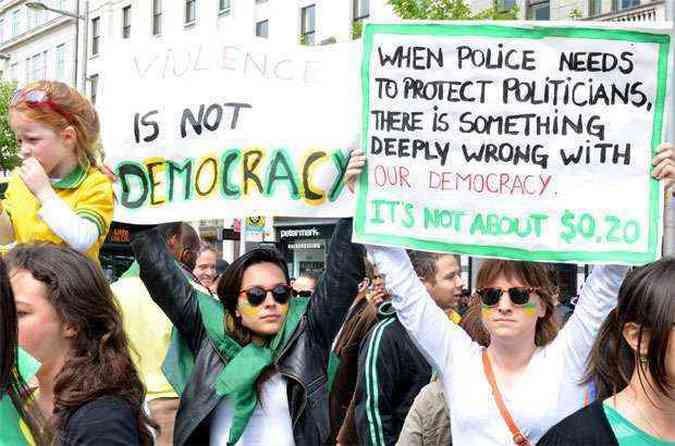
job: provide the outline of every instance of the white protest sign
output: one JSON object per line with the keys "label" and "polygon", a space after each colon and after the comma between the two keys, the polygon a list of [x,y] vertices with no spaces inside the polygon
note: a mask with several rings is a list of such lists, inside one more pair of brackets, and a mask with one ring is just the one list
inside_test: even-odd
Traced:
{"label": "white protest sign", "polygon": [[364,33],[362,135],[368,161],[366,173],[360,177],[354,236],[359,241],[462,254],[529,260],[640,264],[659,257],[662,234],[662,190],[650,176],[652,155],[662,139],[668,92],[668,71],[672,64],[669,32],[565,26],[436,24],[368,25]]}
{"label": "white protest sign", "polygon": [[341,181],[350,148],[359,132],[359,77],[360,47],[353,42],[322,47],[277,47],[262,39],[245,42],[230,41],[219,35],[197,35],[179,40],[152,39],[140,44],[118,45],[106,54],[107,72],[116,74],[104,83],[99,103],[106,162],[117,175],[115,220],[130,223],[153,223],[165,221],[219,218],[229,215],[342,216],[354,213]]}

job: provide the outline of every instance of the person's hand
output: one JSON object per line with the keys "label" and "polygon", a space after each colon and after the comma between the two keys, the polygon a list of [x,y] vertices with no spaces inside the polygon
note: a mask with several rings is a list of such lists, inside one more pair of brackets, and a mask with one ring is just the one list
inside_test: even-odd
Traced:
{"label": "person's hand", "polygon": [[356,149],[351,152],[350,157],[345,174],[345,182],[349,190],[353,193],[355,185],[357,179],[361,173],[366,163],[366,159],[365,155],[363,151],[359,149]]}
{"label": "person's hand", "polygon": [[657,154],[654,157],[652,163],[654,167],[652,173],[653,177],[664,182],[666,192],[675,182],[675,145],[668,143],[659,145]]}
{"label": "person's hand", "polygon": [[29,157],[23,161],[19,171],[19,176],[27,187],[40,202],[43,202],[55,194],[48,177],[43,167],[38,160],[32,157]]}
{"label": "person's hand", "polygon": [[379,307],[381,303],[390,298],[387,292],[380,289],[376,289],[367,294],[367,300],[377,307]]}

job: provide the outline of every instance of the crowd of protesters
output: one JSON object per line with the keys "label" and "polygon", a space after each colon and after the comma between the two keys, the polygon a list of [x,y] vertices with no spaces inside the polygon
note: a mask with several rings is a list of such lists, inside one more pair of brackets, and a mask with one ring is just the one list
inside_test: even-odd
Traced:
{"label": "crowd of protesters", "polygon": [[[226,265],[186,222],[164,223],[137,235],[132,243],[135,261],[119,280],[109,285],[100,271],[97,254],[110,226],[113,208],[112,175],[100,161],[98,116],[90,103],[74,90],[58,82],[36,82],[18,91],[10,101],[10,122],[19,143],[22,166],[12,175],[0,217],[0,241],[17,244],[0,263],[0,445],[380,445],[675,445],[675,259],[667,258],[635,269],[614,265],[594,266],[574,307],[561,312],[560,300],[550,267],[543,263],[486,259],[480,263],[474,294],[466,293],[457,256],[352,243],[352,219],[339,220],[329,246],[325,272],[291,278],[284,257],[272,248],[255,248]],[[675,177],[675,147],[664,143],[654,159],[653,176],[669,187]],[[366,165],[364,153],[353,151],[344,178],[350,189]]]}

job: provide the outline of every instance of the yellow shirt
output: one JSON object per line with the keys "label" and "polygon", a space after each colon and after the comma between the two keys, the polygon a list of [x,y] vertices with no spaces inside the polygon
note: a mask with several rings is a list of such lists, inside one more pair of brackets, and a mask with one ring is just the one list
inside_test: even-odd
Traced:
{"label": "yellow shirt", "polygon": [[137,276],[131,276],[122,278],[111,285],[113,292],[116,297],[123,317],[125,330],[131,346],[131,355],[145,385],[147,392],[146,396],[147,400],[163,397],[178,397],[173,388],[166,378],[162,370],[162,365],[170,346],[172,329],[173,325],[158,305],[153,301],[141,279]]}
{"label": "yellow shirt", "polygon": [[448,317],[453,323],[458,324],[461,322],[462,318],[460,314],[451,308],[447,313]]}
{"label": "yellow shirt", "polygon": [[[85,169],[79,166],[64,178],[51,185],[58,197],[64,201],[77,215],[94,223],[98,227],[99,235],[97,240],[85,254],[98,262],[98,253],[108,233],[113,214],[113,193],[111,181],[96,168],[92,167]],[[35,241],[45,241],[57,244],[64,244],[63,240],[51,231],[48,226],[38,215],[41,206],[40,202],[31,192],[21,179],[16,171],[10,179],[3,204],[11,219],[17,244]]]}

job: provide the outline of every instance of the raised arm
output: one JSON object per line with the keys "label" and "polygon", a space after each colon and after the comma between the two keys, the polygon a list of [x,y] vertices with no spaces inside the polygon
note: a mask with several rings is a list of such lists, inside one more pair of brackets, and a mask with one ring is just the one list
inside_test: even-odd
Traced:
{"label": "raised arm", "polygon": [[308,322],[311,335],[323,346],[327,355],[334,339],[358,291],[358,285],[363,279],[365,272],[363,257],[365,253],[363,246],[351,243],[352,231],[352,218],[338,221],[328,249],[326,271],[322,276],[312,297],[308,311]]}
{"label": "raised arm", "polygon": [[583,288],[578,302],[572,315],[552,344],[551,348],[560,349],[565,358],[566,376],[577,382],[581,379],[585,369],[587,359],[600,327],[611,310],[616,307],[618,292],[628,267],[616,265],[607,265],[594,267]]}
{"label": "raised arm", "polygon": [[379,272],[384,276],[385,285],[392,296],[392,302],[400,321],[406,329],[414,342],[434,369],[444,372],[453,359],[453,352],[461,350],[466,351],[478,347],[471,340],[464,330],[449,320],[446,314],[437,306],[416,274],[405,250],[398,248],[367,246],[368,252],[372,255]]}
{"label": "raised arm", "polygon": [[185,339],[193,353],[197,352],[205,334],[204,327],[199,309],[198,291],[192,286],[174,258],[167,249],[165,240],[157,229],[152,229],[136,235],[131,245],[140,268],[140,276],[153,300],[157,303]]}

